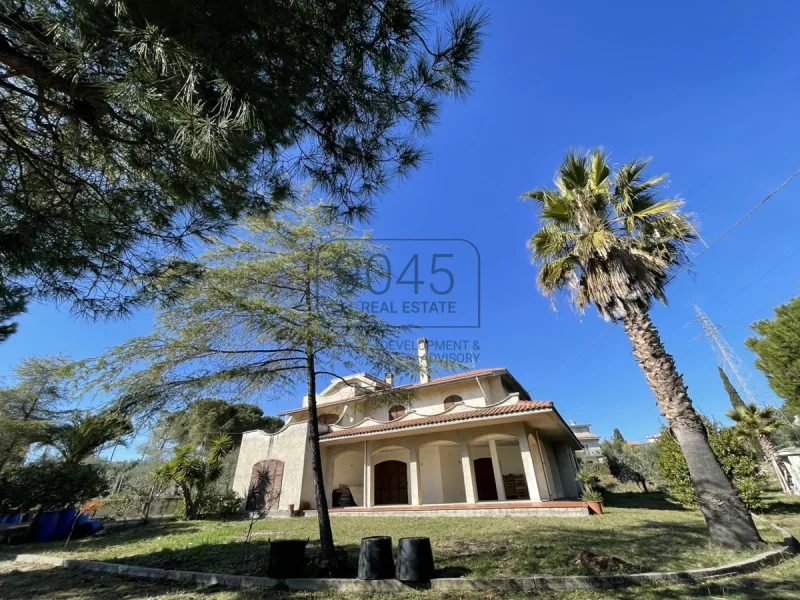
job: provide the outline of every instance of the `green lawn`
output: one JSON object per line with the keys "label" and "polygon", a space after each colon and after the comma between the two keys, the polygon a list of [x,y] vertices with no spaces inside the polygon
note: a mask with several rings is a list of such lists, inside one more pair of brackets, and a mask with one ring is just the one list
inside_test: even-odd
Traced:
{"label": "green lawn", "polygon": [[[538,566],[529,572],[545,572],[542,565],[563,563],[538,549],[550,542],[550,551],[562,558],[580,550],[568,547],[569,542],[582,543],[603,553],[666,569],[676,565],[676,553],[695,565],[712,563],[731,553],[711,549],[704,541],[697,512],[674,510],[656,496],[631,495],[612,499],[615,504],[604,517],[580,520],[532,519],[447,519],[427,520],[426,532],[434,539],[438,560],[453,565],[460,560],[477,574],[479,568],[496,573],[507,571],[499,566],[506,562],[516,567],[530,560]],[[292,594],[270,591],[233,590],[179,585],[43,567],[0,562],[0,597],[6,600],[37,598],[47,600],[235,600],[323,598],[321,594]],[[207,523],[181,523],[111,534],[104,539],[88,540],[75,545],[72,555],[121,560],[177,568],[194,568],[214,566],[216,570],[236,571],[236,543],[219,544],[227,536],[241,534],[243,522],[218,525]],[[724,579],[701,585],[645,587],[606,591],[551,592],[536,597],[558,600],[642,600],[695,598],[739,600],[761,598],[800,600],[800,556],[750,575]],[[377,527],[405,534],[416,532],[422,520],[337,519],[334,524],[341,544]],[[800,536],[800,498],[773,495],[765,516]],[[270,521],[259,524],[259,538],[293,535],[313,532],[314,521]],[[452,540],[484,540],[488,543],[482,557],[466,546],[452,550]],[[436,598],[473,600],[497,597],[495,593],[478,594],[437,594]],[[395,597],[399,600],[433,600],[434,593],[418,592]],[[521,545],[500,551],[501,540],[514,540]],[[37,547],[55,554],[64,554],[60,547],[54,545]],[[653,537],[647,542],[642,530],[652,524]],[[577,572],[575,566],[561,564],[559,572]],[[324,600],[345,599],[346,595],[326,594]],[[564,541],[557,536],[571,529],[576,532]],[[626,544],[637,544],[635,555]],[[592,542],[595,533],[603,542]],[[645,499],[650,508],[640,507]],[[704,552],[715,560],[703,558]]]}
{"label": "green lawn", "polygon": [[[332,518],[336,543],[347,548],[352,566],[356,564],[360,538],[372,535],[390,535],[396,540],[401,537],[423,535],[431,537],[438,575],[478,577],[524,574],[580,574],[604,572],[608,567],[597,565],[599,561],[579,559],[581,551],[620,559],[615,568],[621,572],[693,568],[716,565],[740,558],[746,554],[715,548],[708,544],[701,515],[696,511],[682,509],[657,495],[628,494],[611,496],[605,515],[587,518]],[[242,562],[243,538],[247,525],[244,521],[216,522],[173,522],[111,530],[105,535],[75,542],[65,551],[62,543],[15,547],[18,552],[39,552],[162,568],[265,576],[268,539],[310,538],[309,555],[317,553],[315,518],[263,519],[254,529],[248,560]],[[762,532],[771,542],[779,539],[773,529],[767,528]]]}

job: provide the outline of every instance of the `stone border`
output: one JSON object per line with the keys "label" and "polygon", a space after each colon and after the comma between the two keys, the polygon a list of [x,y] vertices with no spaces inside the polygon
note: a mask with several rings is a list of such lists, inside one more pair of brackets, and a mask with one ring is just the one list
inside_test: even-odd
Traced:
{"label": "stone border", "polygon": [[262,577],[179,571],[36,554],[0,554],[0,560],[40,564],[126,576],[196,584],[217,585],[235,588],[282,589],[297,591],[332,591],[356,593],[394,593],[425,589],[442,592],[566,590],[571,589],[615,588],[658,583],[670,584],[694,582],[731,575],[748,573],[776,564],[800,550],[798,543],[786,529],[771,524],[783,537],[782,546],[743,560],[721,566],[682,571],[641,573],[622,575],[564,576],[533,575],[474,579],[468,578],[443,578],[419,585],[404,583],[396,580],[320,579],[307,578],[282,580]]}

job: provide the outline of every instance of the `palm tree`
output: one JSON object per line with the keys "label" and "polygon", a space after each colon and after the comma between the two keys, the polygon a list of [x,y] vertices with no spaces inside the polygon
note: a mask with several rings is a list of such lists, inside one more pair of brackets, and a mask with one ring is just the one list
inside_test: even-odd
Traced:
{"label": "palm tree", "polygon": [[155,472],[156,482],[166,485],[171,482],[175,483],[180,489],[185,502],[184,517],[188,520],[195,520],[200,515],[208,488],[223,474],[225,459],[233,447],[233,442],[229,435],[222,435],[211,441],[208,453],[204,456],[191,446],[186,445],[175,448],[173,458],[159,466]]}
{"label": "palm tree", "polygon": [[710,447],[705,426],[693,407],[681,374],[677,370],[672,356],[667,353],[648,312],[654,300],[666,302],[665,287],[678,268],[687,261],[685,249],[697,236],[690,217],[680,211],[683,202],[675,198],[659,199],[659,189],[666,175],[645,179],[643,173],[650,160],[638,159],[624,164],[613,174],[603,149],[596,149],[588,153],[568,152],[555,177],[555,188],[536,189],[523,195],[537,202],[542,226],[529,240],[533,261],[539,265],[537,282],[543,293],[552,298],[559,292],[567,292],[572,303],[581,311],[593,304],[602,317],[615,323],[621,322],[633,348],[633,352],[686,459],[702,512],[713,543],[731,547],[753,546],[762,543],[751,516]]}
{"label": "palm tree", "polygon": [[93,415],[89,414],[74,413],[70,423],[54,427],[50,433],[46,443],[56,449],[62,456],[65,463],[72,464],[78,464],[105,448],[113,441],[124,445],[120,438],[133,432],[129,417],[107,411],[102,411]]}
{"label": "palm tree", "polygon": [[780,422],[779,412],[772,406],[759,407],[756,402],[747,403],[743,403],[727,412],[727,416],[732,420],[743,437],[757,440],[764,456],[776,472],[782,488],[785,493],[790,493],[789,486],[776,458],[776,449],[769,435],[778,429]]}

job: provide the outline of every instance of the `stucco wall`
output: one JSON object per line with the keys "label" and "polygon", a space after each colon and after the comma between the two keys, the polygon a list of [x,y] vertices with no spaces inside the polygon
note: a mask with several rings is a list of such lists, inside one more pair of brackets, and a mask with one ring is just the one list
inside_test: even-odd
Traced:
{"label": "stucco wall", "polygon": [[443,485],[440,455],[440,446],[428,446],[420,450],[418,454],[420,462],[420,484],[421,500],[422,504],[432,504],[443,503]]}
{"label": "stucco wall", "polygon": [[517,445],[511,446],[497,446],[498,457],[500,461],[502,473],[504,475],[512,474],[519,475],[524,474],[524,469],[518,443]]}
{"label": "stucco wall", "polygon": [[440,459],[443,494],[442,499],[444,503],[466,502],[463,473],[461,462],[460,448],[451,446],[443,446],[439,448],[440,452]]}
{"label": "stucco wall", "polygon": [[574,463],[569,455],[572,451],[563,443],[552,443],[556,461],[558,465],[558,470],[563,491],[565,497],[575,498],[579,496],[579,492],[575,476]]}
{"label": "stucco wall", "polygon": [[353,450],[338,455],[334,458],[333,463],[332,476],[330,480],[331,485],[331,489],[337,489],[340,485],[351,486],[349,485],[359,486],[363,485],[363,475],[364,471],[363,466],[364,459],[363,452]]}
{"label": "stucco wall", "polygon": [[292,424],[274,434],[268,434],[262,431],[247,432],[243,436],[232,488],[245,499],[250,482],[253,466],[262,460],[275,459],[285,462],[278,509],[287,510],[290,503],[299,508],[303,489],[304,473],[307,461],[307,423]]}

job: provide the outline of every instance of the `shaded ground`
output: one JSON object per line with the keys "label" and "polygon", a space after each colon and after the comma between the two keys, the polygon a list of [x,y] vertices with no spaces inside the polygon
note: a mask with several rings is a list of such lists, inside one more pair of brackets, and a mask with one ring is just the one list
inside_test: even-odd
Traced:
{"label": "shaded ground", "polygon": [[[348,550],[351,566],[356,564],[360,538],[372,535],[390,535],[396,540],[401,537],[424,535],[431,538],[439,576],[464,576],[477,577],[539,573],[560,574],[581,574],[611,571],[628,572],[712,566],[741,558],[746,554],[713,548],[707,542],[704,523],[698,511],[684,510],[657,494],[623,494],[610,497],[606,515],[587,518],[375,518],[332,517],[336,543]],[[109,531],[105,536],[73,542],[66,552],[61,543],[20,546],[14,549],[21,552],[39,552],[162,568],[239,574],[266,575],[269,539],[310,538],[308,554],[311,558],[318,552],[316,519],[311,518],[267,519],[256,524],[249,548],[244,547],[243,540],[247,525],[245,521],[219,522],[173,522]],[[790,516],[796,505],[784,500],[780,509]],[[771,540],[778,539],[772,530],[764,530]]]}
{"label": "shaded ground", "polygon": [[[345,599],[345,594],[319,594],[240,590],[187,586],[41,567],[0,562],[0,597],[4,600],[21,600],[31,598],[51,600],[245,600],[305,598]],[[738,600],[767,598],[771,599],[800,600],[800,556],[750,575],[717,580],[712,583],[693,586],[662,586],[603,591],[549,592],[535,596],[555,600],[673,600],[691,598]],[[765,514],[771,520],[786,527],[800,538],[800,499],[776,495]],[[185,527],[164,529],[155,527],[139,533],[138,543],[152,543],[159,538],[163,541],[171,535],[179,537],[204,531],[202,525],[189,524]],[[434,594],[429,591],[392,596],[382,595],[381,598],[404,600],[431,600],[441,598],[448,600],[476,600],[480,598],[498,598],[499,594]],[[452,550],[443,545],[438,551],[443,554],[453,551],[471,553],[475,551],[474,545],[470,548]],[[637,498],[618,498],[618,505],[631,505]],[[521,549],[516,547],[506,549],[504,557],[512,556]],[[101,540],[109,552],[116,545],[109,539]],[[530,596],[503,595],[504,598],[521,598]],[[462,519],[452,519],[454,528],[458,526]],[[659,499],[642,497],[648,504]],[[638,510],[618,506],[617,511]],[[523,519],[508,519],[517,523]],[[261,532],[268,533],[265,526]]]}

